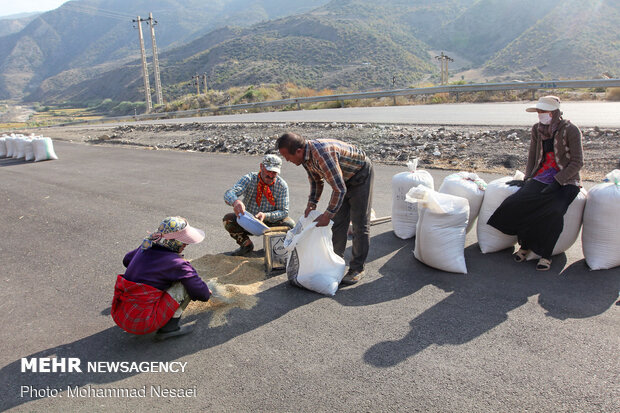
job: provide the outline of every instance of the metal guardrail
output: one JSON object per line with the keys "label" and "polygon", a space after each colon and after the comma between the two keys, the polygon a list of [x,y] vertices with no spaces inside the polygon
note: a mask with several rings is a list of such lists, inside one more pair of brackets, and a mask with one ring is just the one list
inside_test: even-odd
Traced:
{"label": "metal guardrail", "polygon": [[146,120],[161,119],[230,111],[247,109],[282,106],[295,105],[299,108],[301,104],[323,102],[390,97],[422,95],[431,95],[441,93],[468,93],[484,91],[525,90],[529,89],[534,92],[541,89],[594,88],[620,87],[620,79],[593,79],[587,80],[540,81],[525,82],[515,81],[503,83],[494,83],[440,86],[423,88],[412,88],[367,92],[293,98],[279,100],[240,104],[173,112],[154,113],[131,116],[112,117],[96,121],[84,121],[65,123],[57,126],[99,123],[103,121]]}

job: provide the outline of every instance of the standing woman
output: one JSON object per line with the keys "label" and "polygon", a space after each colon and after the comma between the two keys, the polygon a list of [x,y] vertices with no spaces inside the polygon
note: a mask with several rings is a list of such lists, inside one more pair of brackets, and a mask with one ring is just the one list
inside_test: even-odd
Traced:
{"label": "standing woman", "polygon": [[489,219],[488,224],[508,235],[516,235],[521,248],[513,255],[516,262],[523,262],[531,250],[541,257],[536,266],[537,270],[545,271],[550,269],[552,252],[563,228],[563,217],[571,203],[579,193],[581,180],[579,172],[583,165],[582,134],[578,127],[563,118],[560,109],[560,99],[554,96],[546,96],[540,98],[536,104],[527,108],[526,111],[538,113],[539,122],[532,127],[530,147],[524,180],[507,181],[508,185],[521,187],[517,192],[505,199]]}

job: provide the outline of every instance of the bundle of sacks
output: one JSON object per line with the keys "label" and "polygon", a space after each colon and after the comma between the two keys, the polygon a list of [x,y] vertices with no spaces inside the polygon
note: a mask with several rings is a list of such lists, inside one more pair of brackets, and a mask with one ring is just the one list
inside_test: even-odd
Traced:
{"label": "bundle of sacks", "polygon": [[54,150],[52,139],[48,137],[38,137],[33,135],[27,136],[20,134],[12,134],[0,136],[0,158],[5,157],[7,158],[22,159],[29,161],[57,160],[58,158]]}
{"label": "bundle of sacks", "polygon": [[434,182],[430,173],[424,170],[417,170],[418,159],[417,158],[407,163],[408,170],[394,175],[392,179],[392,220],[393,230],[396,236],[402,239],[409,239],[416,235],[416,226],[418,219],[418,209],[415,203],[406,202],[406,196],[410,189],[422,185],[434,190]]}
{"label": "bundle of sacks", "polygon": [[613,268],[620,265],[620,170],[616,169],[607,175],[603,183],[598,184],[590,189],[583,214],[582,245],[583,253],[587,264],[593,270]]}

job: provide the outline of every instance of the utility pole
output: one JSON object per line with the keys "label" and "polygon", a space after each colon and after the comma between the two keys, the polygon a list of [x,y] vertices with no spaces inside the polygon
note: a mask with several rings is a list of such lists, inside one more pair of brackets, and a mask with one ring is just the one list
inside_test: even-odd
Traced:
{"label": "utility pole", "polygon": [[197,72],[193,77],[192,75],[192,79],[195,84],[197,88],[197,94],[200,94],[199,88],[200,86],[200,77]]}
{"label": "utility pole", "polygon": [[157,102],[158,106],[163,104],[163,97],[161,84],[159,67],[158,58],[158,53],[156,44],[154,26],[158,22],[153,19],[152,13],[149,13],[149,17],[147,20],[150,27],[152,41],[153,57],[154,77]]}
{"label": "utility pole", "polygon": [[205,71],[203,74],[204,89],[204,93],[206,94],[208,90],[207,85],[207,75]]}
{"label": "utility pole", "polygon": [[447,84],[449,79],[448,72],[448,61],[454,61],[453,59],[441,52],[441,56],[435,56],[436,59],[440,60],[441,66],[441,84]]}
{"label": "utility pole", "polygon": [[142,31],[141,26],[141,22],[147,20],[142,20],[138,15],[136,20],[132,20],[132,22],[136,22],[139,34],[139,39],[141,51],[142,67],[144,81],[145,97],[147,108],[145,113],[150,113],[152,110],[152,103],[151,99],[149,78],[147,65],[146,54],[144,44],[144,40]]}

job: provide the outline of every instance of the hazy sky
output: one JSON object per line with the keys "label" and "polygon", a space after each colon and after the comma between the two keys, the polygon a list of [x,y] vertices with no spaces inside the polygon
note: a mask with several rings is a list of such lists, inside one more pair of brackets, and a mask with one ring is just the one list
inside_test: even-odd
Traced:
{"label": "hazy sky", "polygon": [[4,16],[9,15],[27,12],[42,11],[48,11],[56,8],[69,0],[0,0],[0,16]]}

